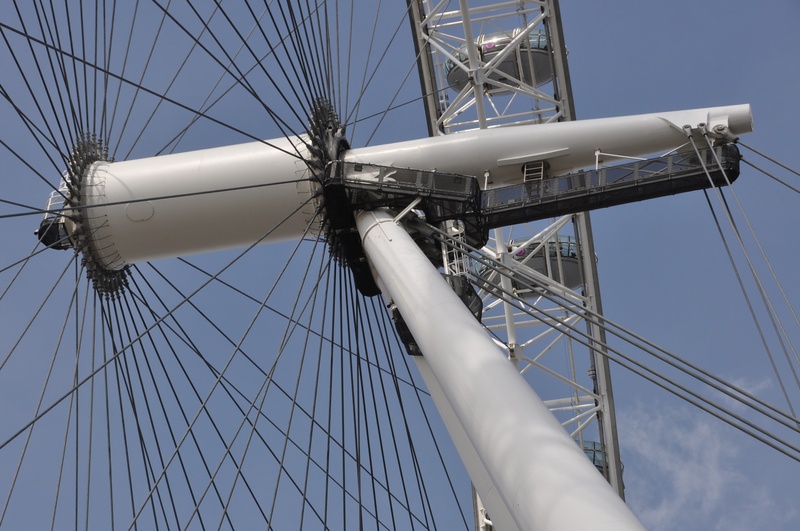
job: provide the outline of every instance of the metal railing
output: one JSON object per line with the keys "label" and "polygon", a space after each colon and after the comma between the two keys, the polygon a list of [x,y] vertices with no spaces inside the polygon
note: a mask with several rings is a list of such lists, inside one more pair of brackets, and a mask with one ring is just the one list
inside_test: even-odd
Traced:
{"label": "metal railing", "polygon": [[[676,153],[656,158],[568,174],[563,176],[530,181],[525,183],[483,191],[481,201],[481,210],[484,214],[499,210],[503,210],[523,204],[535,204],[582,194],[596,193],[608,190],[680,179],[704,173],[706,167],[713,171],[719,171],[712,149],[699,150],[700,158],[695,152],[687,153]],[[738,175],[738,166],[739,154],[735,146],[729,144],[713,148],[726,171],[735,171],[735,175],[731,175],[731,181]]]}

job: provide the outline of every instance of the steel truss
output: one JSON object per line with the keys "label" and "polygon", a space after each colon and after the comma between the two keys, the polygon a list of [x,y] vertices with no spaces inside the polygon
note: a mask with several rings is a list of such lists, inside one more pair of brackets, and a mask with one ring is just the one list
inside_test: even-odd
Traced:
{"label": "steel truss", "polygon": [[[589,216],[583,213],[559,218],[543,228],[520,227],[495,230],[489,245],[483,249],[483,255],[509,271],[523,269],[541,286],[564,295],[559,302],[515,281],[497,268],[488,277],[476,277],[484,303],[483,322],[499,345],[599,469],[622,498],[624,491],[609,366],[602,347],[606,342],[602,327],[595,321],[586,320],[579,309],[603,314]],[[566,57],[557,0],[485,3],[460,0],[458,9],[449,10],[451,1],[410,0],[410,13],[420,60],[421,79],[431,135],[450,134],[477,128],[489,128],[573,120],[574,116]],[[476,529],[489,529],[491,520],[480,500],[476,499]],[[582,344],[572,339],[570,330],[586,330],[589,339]],[[565,286],[566,270],[572,269],[577,282]],[[493,187],[492,176],[487,172],[481,185],[485,188]],[[452,82],[462,78],[464,82],[455,87]]]}
{"label": "steel truss", "polygon": [[424,0],[411,0],[410,12],[420,59],[421,78],[431,130],[436,134],[446,134],[469,129],[535,123],[546,123],[568,119],[569,93],[565,90],[566,64],[558,52],[563,49],[561,33],[556,29],[555,2],[526,0],[491,3],[459,1],[459,9],[450,10],[452,2]]}

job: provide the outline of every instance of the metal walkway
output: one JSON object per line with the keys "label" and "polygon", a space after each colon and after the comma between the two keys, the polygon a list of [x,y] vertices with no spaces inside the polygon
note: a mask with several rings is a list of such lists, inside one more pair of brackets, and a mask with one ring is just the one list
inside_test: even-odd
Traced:
{"label": "metal walkway", "polygon": [[470,229],[484,232],[490,229],[686,192],[726,185],[738,178],[740,156],[735,144],[726,144],[694,153],[676,153],[660,157],[549,178],[545,176],[517,185],[481,190],[476,177],[338,161],[332,164],[324,184],[325,190],[337,189],[347,197],[346,202],[352,211],[384,207],[405,208],[418,199],[415,208],[424,212],[427,221],[434,224],[451,219],[461,219]]}
{"label": "metal walkway", "polygon": [[739,175],[739,151],[732,143],[693,153],[678,153],[656,158],[549,178],[543,172],[539,178],[520,184],[481,191],[476,177],[412,169],[406,169],[342,161],[330,162],[323,182],[322,193],[326,207],[325,225],[332,254],[347,265],[353,273],[357,287],[365,295],[372,296],[380,293],[367,264],[355,220],[354,212],[382,207],[401,209],[411,207],[424,213],[425,221],[432,224],[457,219],[464,223],[464,238],[473,248],[486,245],[490,229],[686,192],[724,185],[734,181]]}
{"label": "metal walkway", "polygon": [[574,173],[552,178],[545,178],[516,185],[483,191],[481,202],[481,223],[487,229],[554,217],[709,188],[726,185],[738,178],[740,154],[734,144],[727,144],[713,148],[699,151],[700,157],[695,153],[680,153],[593,170]]}

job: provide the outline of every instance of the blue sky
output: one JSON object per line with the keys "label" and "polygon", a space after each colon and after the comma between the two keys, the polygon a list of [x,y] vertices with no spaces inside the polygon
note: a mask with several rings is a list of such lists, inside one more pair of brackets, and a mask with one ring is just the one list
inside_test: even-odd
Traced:
{"label": "blue sky", "polygon": [[[742,1],[610,2],[563,2],[562,7],[577,117],[586,118],[743,103],[752,104],[755,130],[741,140],[795,169],[800,164],[793,128],[800,115],[797,99],[800,4],[791,1],[747,2]],[[664,347],[689,358],[785,407],[704,199],[700,193],[598,211],[592,215],[605,314]],[[628,502],[653,529],[796,529],[800,522],[794,487],[800,466],[617,369],[614,374]],[[798,195],[745,166],[735,188],[745,211],[792,303],[800,301],[800,282],[795,267],[798,257]],[[797,187],[797,177],[784,172],[779,174]],[[789,315],[787,321],[797,341],[797,326]],[[743,149],[746,158],[761,166],[756,156]],[[769,279],[762,261],[758,270]],[[750,244],[754,258],[760,253]]]}

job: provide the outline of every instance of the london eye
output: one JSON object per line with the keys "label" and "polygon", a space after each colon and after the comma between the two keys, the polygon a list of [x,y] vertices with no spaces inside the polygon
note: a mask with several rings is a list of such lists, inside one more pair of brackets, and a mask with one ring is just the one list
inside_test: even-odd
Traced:
{"label": "london eye", "polygon": [[[702,513],[789,528],[800,519],[784,497],[800,458],[797,285],[794,269],[797,184],[781,103],[789,74],[778,72],[770,95],[753,86],[773,69],[771,55],[753,49],[789,49],[792,36],[764,30],[745,43],[729,26],[748,21],[742,10],[707,14],[703,36],[679,27],[683,14],[633,22],[629,15],[546,0],[510,2],[196,2],[151,0],[147,2],[12,3],[0,17],[4,74],[0,79],[3,252],[0,264],[0,528],[526,529],[627,528],[698,525]],[[790,17],[759,12],[756,25]],[[668,38],[651,29],[674,24]]]}

